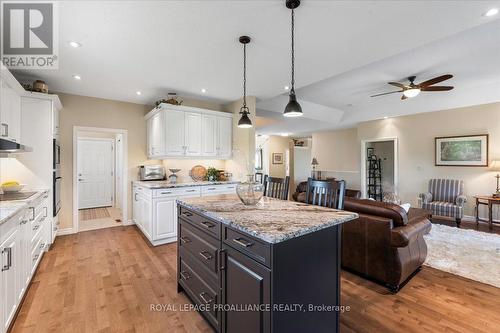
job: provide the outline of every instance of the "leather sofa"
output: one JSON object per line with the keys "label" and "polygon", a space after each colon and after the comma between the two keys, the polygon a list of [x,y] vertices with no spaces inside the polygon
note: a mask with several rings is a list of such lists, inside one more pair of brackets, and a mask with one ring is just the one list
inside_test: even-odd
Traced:
{"label": "leather sofa", "polygon": [[348,270],[383,284],[388,287],[391,291],[396,292],[415,274],[419,271],[427,255],[427,247],[423,236],[431,230],[430,215],[428,211],[418,208],[410,208],[408,213],[398,205],[370,200],[351,198],[345,201],[344,210],[355,212],[359,214],[359,219],[343,224],[342,237],[342,267]]}

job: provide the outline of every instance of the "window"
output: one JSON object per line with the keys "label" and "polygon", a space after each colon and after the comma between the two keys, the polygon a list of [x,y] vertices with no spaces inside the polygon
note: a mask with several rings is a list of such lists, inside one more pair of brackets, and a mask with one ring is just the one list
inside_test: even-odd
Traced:
{"label": "window", "polygon": [[262,165],[263,157],[263,152],[262,148],[258,148],[256,151],[255,156],[255,169],[258,170],[262,170],[263,168],[263,163]]}

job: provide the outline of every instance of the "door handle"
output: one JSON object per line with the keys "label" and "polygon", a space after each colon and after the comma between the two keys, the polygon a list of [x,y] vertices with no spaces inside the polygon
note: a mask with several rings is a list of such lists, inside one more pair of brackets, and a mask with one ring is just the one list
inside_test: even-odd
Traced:
{"label": "door handle", "polygon": [[2,271],[4,271],[9,270],[12,264],[12,248],[6,248],[2,251],[2,255],[3,253],[7,253],[7,264],[2,267]]}
{"label": "door handle", "polygon": [[237,239],[233,239],[233,243],[234,242],[244,247],[250,247],[254,244],[253,243],[248,241],[243,238],[235,238]]}
{"label": "door handle", "polygon": [[225,265],[226,260],[225,262],[226,257],[225,255],[226,249],[221,249],[218,254],[219,258],[219,270],[225,270],[226,266]]}

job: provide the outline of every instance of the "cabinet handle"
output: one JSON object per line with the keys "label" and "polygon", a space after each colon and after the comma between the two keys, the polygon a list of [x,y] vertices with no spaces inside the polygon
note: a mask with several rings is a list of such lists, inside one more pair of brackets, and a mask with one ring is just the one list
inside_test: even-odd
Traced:
{"label": "cabinet handle", "polygon": [[34,254],[33,261],[34,261],[38,259],[39,255],[40,254],[36,254],[35,256]]}
{"label": "cabinet handle", "polygon": [[161,192],[161,194],[172,194],[172,192]]}
{"label": "cabinet handle", "polygon": [[209,229],[214,227],[216,225],[212,223],[207,221],[203,221],[202,223],[201,221],[201,225]]}
{"label": "cabinet handle", "polygon": [[214,257],[207,251],[201,251],[203,252],[199,252],[200,256],[206,260],[210,260]]}
{"label": "cabinet handle", "polygon": [[2,255],[3,253],[7,253],[7,264],[2,267],[2,271],[4,271],[9,270],[12,265],[12,248],[6,248],[2,251]]}
{"label": "cabinet handle", "polygon": [[1,136],[3,137],[7,137],[8,135],[8,124],[4,123],[1,124],[1,125],[4,129],[4,131],[2,135]]}
{"label": "cabinet handle", "polygon": [[46,210],[45,211],[44,218],[48,217],[48,210],[47,206],[42,207]]}
{"label": "cabinet handle", "polygon": [[191,217],[193,214],[189,212],[182,212],[182,215],[189,217]]}
{"label": "cabinet handle", "polygon": [[30,221],[34,221],[35,219],[35,207],[30,207],[28,208],[32,210],[32,218],[31,216]]}
{"label": "cabinet handle", "polygon": [[191,190],[185,190],[185,192],[195,192],[197,191],[193,189]]}
{"label": "cabinet handle", "polygon": [[21,220],[20,223],[20,225],[23,225],[27,223],[29,221],[27,220]]}
{"label": "cabinet handle", "polygon": [[182,271],[180,273],[181,279],[185,280],[185,281],[191,278],[191,276],[188,272]]}
{"label": "cabinet handle", "polygon": [[207,190],[216,190],[216,188],[207,188]]}
{"label": "cabinet handle", "polygon": [[185,244],[188,243],[192,242],[191,241],[188,237],[180,237],[181,242]]}
{"label": "cabinet handle", "polygon": [[254,243],[252,242],[250,242],[243,238],[236,238],[232,241],[244,247],[249,247],[253,246]]}
{"label": "cabinet handle", "polygon": [[134,196],[134,201],[138,201],[137,197],[138,193],[135,193]]}
{"label": "cabinet handle", "polygon": [[220,262],[219,270],[225,270],[225,260],[226,256],[225,255],[226,249],[221,249],[218,254],[219,258],[219,264]]}
{"label": "cabinet handle", "polygon": [[43,249],[45,247],[45,243],[41,243],[40,245],[40,249]]}
{"label": "cabinet handle", "polygon": [[202,292],[198,295],[205,304],[209,304],[213,302],[213,299],[209,298],[205,298],[205,294],[206,296],[207,294],[206,292]]}
{"label": "cabinet handle", "polygon": [[35,231],[39,229],[40,225],[37,225],[33,227],[33,231]]}

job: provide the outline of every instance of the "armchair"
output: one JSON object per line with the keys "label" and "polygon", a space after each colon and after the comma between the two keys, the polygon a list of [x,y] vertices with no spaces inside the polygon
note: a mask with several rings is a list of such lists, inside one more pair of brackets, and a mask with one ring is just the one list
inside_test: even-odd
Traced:
{"label": "armchair", "polygon": [[419,194],[422,208],[430,211],[432,215],[446,216],[455,218],[457,227],[459,227],[464,214],[464,206],[467,201],[467,199],[464,193],[464,182],[461,180],[439,179],[430,179],[428,187],[428,192]]}

